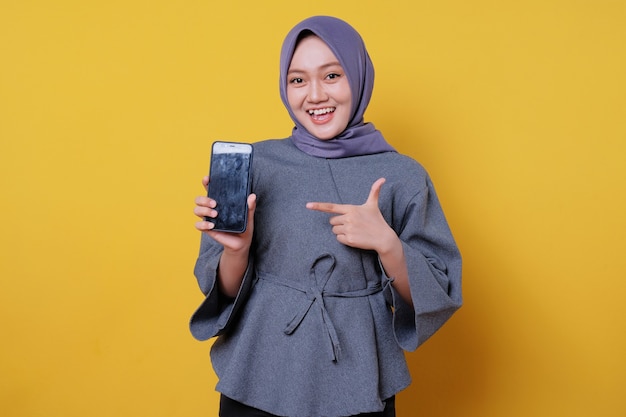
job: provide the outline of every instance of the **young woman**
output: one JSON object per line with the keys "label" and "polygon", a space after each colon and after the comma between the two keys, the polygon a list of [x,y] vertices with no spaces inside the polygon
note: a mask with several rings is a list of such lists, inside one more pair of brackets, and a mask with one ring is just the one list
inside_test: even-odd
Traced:
{"label": "young woman", "polygon": [[[222,395],[220,416],[287,416],[291,417],[394,416],[394,396],[411,382],[403,351],[412,351],[431,336],[461,305],[461,258],[427,172],[416,161],[395,151],[372,124],[362,119],[373,90],[374,70],[360,35],[346,22],[332,17],[318,16],[303,20],[288,33],[281,50],[280,95],[295,125],[290,138],[254,143],[252,194],[248,197],[249,213],[248,228],[242,235],[212,231],[212,223],[201,220],[195,226],[203,233],[195,274],[206,298],[190,320],[191,333],[200,341],[218,336],[210,352],[218,380],[217,389]],[[218,216],[220,202],[198,196],[194,213],[201,218]]]}

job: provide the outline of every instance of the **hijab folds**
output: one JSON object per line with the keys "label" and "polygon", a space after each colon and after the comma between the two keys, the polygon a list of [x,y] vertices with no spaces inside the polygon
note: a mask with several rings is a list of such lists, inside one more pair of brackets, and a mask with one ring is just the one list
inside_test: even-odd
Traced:
{"label": "hijab folds", "polygon": [[[395,151],[385,140],[381,132],[376,129],[372,123],[365,123],[363,117],[373,92],[374,76],[374,68],[361,37],[355,29],[345,22],[337,18],[326,16],[315,16],[304,20],[295,26],[287,35],[282,46],[280,60],[280,92],[281,98],[295,124],[291,138],[296,147],[312,156],[324,158],[339,158]],[[345,130],[337,137],[326,140],[320,140],[308,132],[298,121],[289,105],[287,97],[287,73],[296,47],[302,32],[311,32],[325,42],[337,58],[346,74],[350,86],[352,97],[351,118]]]}

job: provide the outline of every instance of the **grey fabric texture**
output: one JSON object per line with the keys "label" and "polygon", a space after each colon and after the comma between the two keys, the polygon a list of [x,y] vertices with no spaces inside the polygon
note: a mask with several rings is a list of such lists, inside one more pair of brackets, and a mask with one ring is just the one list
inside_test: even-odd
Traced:
{"label": "grey fabric texture", "polygon": [[[252,191],[257,194],[253,246],[248,269],[238,296],[233,300],[220,295],[215,280],[222,247],[204,234],[194,272],[205,298],[192,317],[189,327],[195,338],[205,340],[217,336],[211,350],[212,363],[219,379],[216,389],[234,400],[279,416],[302,417],[322,416],[337,417],[384,410],[383,401],[407,387],[411,381],[403,351],[413,351],[435,333],[462,304],[461,283],[461,257],[427,172],[414,159],[394,152],[335,159],[316,158],[301,152],[289,139],[261,141],[254,145]],[[351,248],[338,242],[329,225],[330,214],[307,210],[305,204],[310,201],[363,204],[367,198],[372,184],[381,176],[387,179],[380,192],[379,206],[384,217],[402,240],[409,272],[413,308],[404,302],[389,283],[375,252]]]}

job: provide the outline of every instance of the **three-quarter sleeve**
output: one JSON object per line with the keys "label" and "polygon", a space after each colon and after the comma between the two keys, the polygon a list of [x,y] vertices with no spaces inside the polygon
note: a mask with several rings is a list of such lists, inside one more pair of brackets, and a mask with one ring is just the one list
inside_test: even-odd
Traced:
{"label": "three-quarter sleeve", "polygon": [[404,350],[413,351],[435,333],[452,315],[462,304],[461,279],[461,256],[450,230],[430,179],[426,178],[426,186],[409,201],[402,216],[398,216],[398,223],[395,227],[403,246],[409,277],[410,290],[413,307],[406,303],[392,288],[394,311],[394,332],[398,343]]}
{"label": "three-quarter sleeve", "polygon": [[220,292],[217,285],[217,272],[223,248],[220,244],[214,241],[207,236],[202,235],[199,255],[196,261],[194,272],[200,288],[205,298],[192,316],[189,324],[192,335],[199,340],[206,340],[224,333],[228,331],[242,305],[244,304],[254,279],[252,272],[252,259],[249,259],[248,264],[239,292],[235,298],[227,297]]}

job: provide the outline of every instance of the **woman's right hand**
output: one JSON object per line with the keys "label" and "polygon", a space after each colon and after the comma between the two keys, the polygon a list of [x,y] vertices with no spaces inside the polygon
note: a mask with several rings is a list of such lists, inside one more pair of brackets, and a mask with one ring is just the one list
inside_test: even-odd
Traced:
{"label": "woman's right hand", "polygon": [[[200,221],[196,222],[195,227],[200,231],[205,233],[224,247],[225,251],[237,253],[243,251],[247,252],[251,245],[254,226],[254,213],[256,206],[256,194],[250,194],[247,199],[248,207],[248,218],[246,230],[241,234],[227,232],[213,231],[214,223],[205,220],[205,217],[214,218],[219,214],[216,209],[217,205],[216,201],[206,196],[198,196],[195,200],[196,207],[194,209],[194,214],[200,218]],[[208,189],[209,177],[205,176],[201,181],[206,191]]]}
{"label": "woman's right hand", "polygon": [[[220,260],[217,273],[218,279],[218,287],[221,293],[229,297],[235,297],[238,293],[248,262],[254,227],[254,214],[256,206],[256,194],[250,194],[247,199],[248,207],[248,221],[246,230],[242,233],[234,233],[213,231],[214,224],[205,220],[205,217],[213,218],[217,217],[217,202],[205,196],[196,197],[194,212],[201,220],[196,223],[196,228],[206,234],[224,247]],[[209,177],[205,176],[202,181],[206,192],[208,188]]]}

